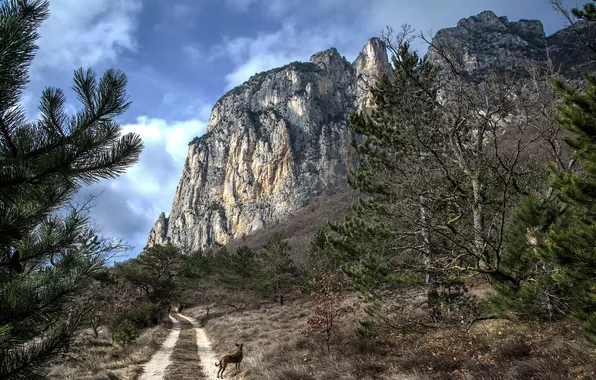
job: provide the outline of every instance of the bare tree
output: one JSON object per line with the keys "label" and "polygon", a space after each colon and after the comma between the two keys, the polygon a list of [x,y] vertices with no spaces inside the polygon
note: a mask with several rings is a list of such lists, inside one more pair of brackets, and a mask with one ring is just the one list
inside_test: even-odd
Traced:
{"label": "bare tree", "polygon": [[[402,286],[405,272],[420,274],[427,290],[427,302],[433,319],[441,319],[434,312],[447,288],[455,281],[481,273],[511,281],[517,281],[501,269],[504,230],[513,209],[523,196],[548,190],[543,186],[547,173],[546,161],[564,164],[564,152],[559,141],[560,128],[553,120],[557,99],[550,87],[550,80],[558,75],[547,62],[512,61],[508,71],[472,73],[460,50],[428,40],[429,52],[423,60],[410,50],[412,31],[407,27],[397,34],[387,33],[383,38],[392,55],[393,75],[380,80],[372,92],[377,106],[372,115],[354,115],[351,121],[352,131],[360,137],[355,143],[361,162],[349,179],[352,186],[366,194],[353,219],[334,229],[343,235],[343,249],[367,252],[352,273],[363,284],[376,291],[390,280]],[[378,234],[377,239],[356,243],[356,239],[366,239],[367,235]],[[371,255],[385,260],[381,264],[374,260],[365,262]]]}

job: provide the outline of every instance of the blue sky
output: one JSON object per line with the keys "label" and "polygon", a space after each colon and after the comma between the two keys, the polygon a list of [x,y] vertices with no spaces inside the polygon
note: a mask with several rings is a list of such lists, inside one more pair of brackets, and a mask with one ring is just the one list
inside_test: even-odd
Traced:
{"label": "blue sky", "polygon": [[[513,22],[520,19],[540,19],[544,24],[547,35],[561,28],[565,21],[551,9],[548,0],[225,0],[51,0],[51,17],[40,28],[39,50],[31,68],[31,83],[24,93],[23,102],[30,116],[35,119],[40,92],[46,86],[56,86],[67,90],[73,111],[80,106],[69,89],[72,85],[72,72],[79,67],[92,67],[99,75],[110,66],[122,70],[129,76],[129,94],[133,104],[129,111],[119,119],[125,130],[140,133],[146,146],[139,163],[117,180],[102,182],[85,189],[84,193],[100,194],[91,215],[107,236],[122,238],[136,247],[130,255],[137,255],[145,244],[151,227],[161,211],[169,212],[184,163],[189,140],[203,134],[212,106],[229,89],[240,84],[254,74],[297,60],[305,61],[315,52],[334,47],[351,62],[370,37],[378,36],[386,26],[399,27],[406,22],[419,31],[434,33],[441,28],[455,26],[458,20],[489,9]],[[567,0],[566,5],[575,6],[577,1]]]}

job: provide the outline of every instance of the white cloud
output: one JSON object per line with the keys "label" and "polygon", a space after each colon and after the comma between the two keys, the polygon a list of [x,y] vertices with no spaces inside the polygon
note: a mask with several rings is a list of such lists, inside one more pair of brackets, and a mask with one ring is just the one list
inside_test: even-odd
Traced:
{"label": "white cloud", "polygon": [[[121,178],[125,181],[121,184],[122,195],[134,214],[143,216],[150,221],[151,225],[144,227],[147,236],[152,224],[155,221],[160,212],[169,210],[178,184],[187,155],[188,143],[193,137],[202,135],[205,131],[206,122],[196,119],[173,122],[143,116],[138,118],[136,123],[123,126],[122,133],[137,132],[144,141],[145,147],[138,163],[127,171],[126,175]],[[113,183],[118,184],[119,180]]]}
{"label": "white cloud", "polygon": [[[225,56],[235,65],[231,72],[226,74],[226,91],[242,83],[254,74],[287,64],[293,61],[307,61],[314,53],[334,47],[350,61],[354,59],[366,43],[369,38],[378,36],[388,24],[397,29],[403,24],[404,13],[399,9],[410,9],[406,1],[386,0],[325,0],[309,2],[307,6],[303,0],[227,0],[228,7],[237,11],[247,11],[250,5],[258,6],[264,14],[282,25],[278,30],[260,33],[255,36],[242,36],[231,39],[225,38],[222,44],[209,48],[210,60]],[[435,0],[419,0],[423,2],[432,2]]]}
{"label": "white cloud", "polygon": [[[183,162],[186,157],[188,143],[192,138],[205,132],[206,124],[198,119],[193,119],[182,121],[169,122],[163,119],[151,118],[144,116],[140,116],[135,124],[130,124],[124,125],[122,129],[123,133],[133,132],[139,134],[146,144],[163,144],[166,151],[177,164]],[[135,170],[135,166],[130,170]]]}
{"label": "white cloud", "polygon": [[178,3],[180,4],[174,4],[172,7],[172,11],[175,17],[183,18],[187,17],[193,12],[193,8],[189,5],[188,4],[184,4]]}
{"label": "white cloud", "polygon": [[107,180],[83,189],[79,195],[80,198],[90,194],[101,194],[95,201],[96,206],[91,210],[91,216],[107,236],[120,238],[137,247],[132,254],[138,253],[146,243],[150,231],[160,212],[169,211],[187,157],[188,143],[193,137],[202,135],[205,131],[206,123],[200,113],[196,118],[179,121],[170,121],[142,116],[138,118],[135,123],[124,125],[122,133],[136,132],[143,138],[145,147],[137,164],[127,170],[125,174],[114,180]]}
{"label": "white cloud", "polygon": [[[344,27],[330,23],[327,28],[307,28],[299,30],[293,20],[288,20],[280,30],[269,33],[260,33],[254,37],[240,37],[231,39],[226,38],[222,44],[211,48],[211,54],[212,58],[224,56],[231,60],[236,67],[226,75],[226,90],[230,89],[242,83],[256,73],[279,67],[294,61],[307,61],[313,53],[333,47],[344,46],[351,38]],[[342,53],[350,58],[356,52],[352,50],[351,54]]]}
{"label": "white cloud", "polygon": [[247,12],[253,4],[260,7],[270,16],[276,18],[284,18],[290,15],[307,14],[311,15],[316,14],[320,15],[330,11],[337,13],[338,9],[344,11],[348,8],[363,8],[369,5],[366,3],[372,0],[366,0],[366,2],[360,2],[353,0],[348,1],[344,0],[318,0],[306,3],[304,0],[226,0],[226,3],[230,9],[241,12]]}
{"label": "white cloud", "polygon": [[260,0],[225,0],[227,5],[231,8],[237,11],[240,11],[247,12],[251,4],[256,3]]}
{"label": "white cloud", "polygon": [[135,51],[136,47],[134,35],[137,25],[136,17],[141,12],[141,0],[135,0],[55,0],[50,3],[50,16],[40,27],[39,49],[33,62],[33,68],[65,69],[69,71],[80,66],[89,67],[105,61],[113,62],[123,50]]}

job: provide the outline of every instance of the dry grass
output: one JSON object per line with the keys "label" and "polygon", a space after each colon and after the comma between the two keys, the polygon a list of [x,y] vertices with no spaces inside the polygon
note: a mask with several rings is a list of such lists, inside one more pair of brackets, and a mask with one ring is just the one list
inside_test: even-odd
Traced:
{"label": "dry grass", "polygon": [[116,345],[111,344],[107,332],[101,331],[98,338],[93,338],[88,332],[84,332],[71,346],[71,351],[58,361],[50,368],[49,379],[72,380],[136,380],[142,371],[142,364],[148,361],[156,350],[160,347],[170,331],[171,323],[168,319],[159,326],[145,330],[132,346],[125,349]]}
{"label": "dry grass", "polygon": [[[344,321],[341,333],[329,354],[315,339],[304,334],[307,320],[314,306],[307,298],[290,301],[284,306],[265,304],[256,309],[238,311],[219,309],[216,317],[208,320],[205,327],[217,353],[221,354],[233,349],[235,343],[244,342],[245,357],[239,373],[234,370],[227,372],[227,377],[242,379],[282,380],[373,379],[417,380],[422,379],[505,379],[596,379],[596,350],[583,339],[576,323],[570,320],[546,324],[514,323],[502,320],[488,320],[476,323],[467,334],[464,328],[455,326],[404,333],[388,332],[374,340],[359,340],[353,332],[358,319],[354,315]],[[200,308],[186,310],[199,319],[202,313]]]}
{"label": "dry grass", "polygon": [[239,247],[245,245],[254,249],[258,249],[264,246],[274,233],[280,233],[284,236],[289,238],[289,242],[292,246],[294,251],[300,251],[307,247],[313,235],[317,229],[327,226],[327,221],[341,221],[346,216],[350,214],[352,205],[356,203],[358,198],[358,193],[348,187],[339,189],[336,193],[324,195],[317,198],[309,205],[299,210],[296,214],[292,215],[252,234],[248,235],[241,239],[235,240],[225,245],[230,250],[234,250]]}
{"label": "dry grass", "polygon": [[397,365],[405,372],[414,372],[422,374],[429,379],[498,379],[502,380],[545,379],[596,379],[596,350],[583,339],[577,325],[572,321],[562,321],[546,325],[523,323],[514,323],[503,320],[488,320],[478,324],[467,334],[461,329],[452,327],[422,334],[397,335],[390,338],[395,344],[394,354],[397,359]]}
{"label": "dry grass", "polygon": [[202,366],[197,353],[196,334],[192,324],[183,318],[175,317],[180,322],[181,330],[179,337],[172,354],[172,362],[168,367],[164,376],[164,380],[193,380],[205,378],[202,371]]}
{"label": "dry grass", "polygon": [[[233,349],[235,343],[244,343],[244,357],[239,374],[234,370],[226,371],[227,376],[240,379],[286,380],[311,379],[321,380],[330,379],[378,379],[390,374],[390,368],[382,358],[386,355],[386,348],[380,343],[358,341],[352,332],[355,322],[355,318],[345,320],[346,326],[334,340],[331,353],[327,353],[323,345],[315,339],[304,334],[307,320],[314,305],[310,300],[302,299],[289,300],[283,307],[275,304],[264,304],[257,309],[246,310],[231,312],[208,320],[205,327],[217,354],[223,354]],[[186,310],[200,320],[202,312],[200,308]]]}

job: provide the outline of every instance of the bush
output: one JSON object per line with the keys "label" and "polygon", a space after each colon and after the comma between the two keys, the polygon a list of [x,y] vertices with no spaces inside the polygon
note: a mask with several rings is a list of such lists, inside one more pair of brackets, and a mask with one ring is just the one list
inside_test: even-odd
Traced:
{"label": "bush", "polygon": [[161,308],[159,305],[149,302],[143,302],[136,307],[127,314],[126,319],[130,320],[136,327],[141,328],[145,328],[150,327],[156,325],[160,322],[161,316]]}
{"label": "bush", "polygon": [[338,272],[327,277],[318,279],[312,281],[311,286],[314,289],[310,295],[315,299],[316,303],[314,314],[307,320],[308,332],[313,335],[318,339],[325,343],[328,352],[330,352],[330,346],[332,339],[338,332],[338,321],[346,314],[353,311],[352,307],[342,305],[345,297],[341,294],[347,287],[347,281],[342,272]]}
{"label": "bush", "polygon": [[498,360],[503,361],[519,360],[530,356],[532,348],[522,337],[513,337],[513,338],[504,340],[504,341],[499,343],[499,344],[496,348],[494,355]]}
{"label": "bush", "polygon": [[138,338],[140,334],[140,330],[133,324],[133,322],[127,319],[123,319],[117,326],[113,334],[113,340],[124,347],[127,347],[131,344]]}

